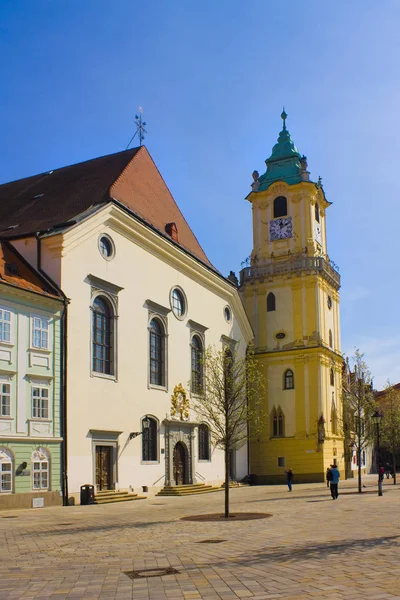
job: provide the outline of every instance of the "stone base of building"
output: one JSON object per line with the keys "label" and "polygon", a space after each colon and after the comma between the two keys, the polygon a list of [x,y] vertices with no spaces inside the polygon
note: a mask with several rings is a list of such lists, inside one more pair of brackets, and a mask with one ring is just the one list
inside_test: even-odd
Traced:
{"label": "stone base of building", "polygon": [[59,506],[62,505],[62,497],[59,491],[55,492],[27,493],[5,494],[0,496],[0,510],[23,509],[39,507]]}
{"label": "stone base of building", "polygon": [[[277,475],[263,475],[259,476],[255,475],[252,476],[252,484],[257,485],[282,485],[286,484],[286,475],[275,474]],[[319,483],[325,481],[324,475],[320,473],[304,473],[298,474],[294,473],[293,480],[293,484],[300,483]]]}

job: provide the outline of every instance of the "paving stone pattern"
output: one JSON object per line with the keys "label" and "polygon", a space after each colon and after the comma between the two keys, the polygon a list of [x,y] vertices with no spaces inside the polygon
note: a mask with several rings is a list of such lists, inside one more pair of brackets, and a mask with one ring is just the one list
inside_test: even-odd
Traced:
{"label": "paving stone pattern", "polygon": [[[340,487],[341,494],[337,500],[332,500],[324,484],[294,485],[292,494],[283,486],[245,487],[231,490],[232,511],[272,513],[272,518],[253,521],[190,522],[179,520],[182,516],[223,511],[223,493],[189,497],[165,498],[162,505],[149,498],[145,501],[97,506],[0,511],[0,600],[20,599],[187,600],[231,600],[239,598],[301,600],[371,599],[378,600],[400,598],[400,488],[385,480],[383,498],[377,495],[376,476],[367,476],[364,481],[367,486],[361,496],[356,493],[355,480],[344,482]],[[158,577],[131,579],[124,572],[173,567],[180,573]],[[216,539],[226,541],[211,544],[197,542]]]}

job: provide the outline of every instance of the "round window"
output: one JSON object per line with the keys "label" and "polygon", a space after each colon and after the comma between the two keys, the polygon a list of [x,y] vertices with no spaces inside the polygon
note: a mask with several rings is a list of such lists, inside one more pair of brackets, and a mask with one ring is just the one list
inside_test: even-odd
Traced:
{"label": "round window", "polygon": [[224,308],[224,312],[225,320],[228,322],[232,321],[231,320],[231,310],[228,305]]}
{"label": "round window", "polygon": [[287,335],[283,332],[279,332],[275,335],[276,339],[284,339],[286,336]]}
{"label": "round window", "polygon": [[172,290],[171,299],[172,310],[174,314],[177,318],[182,318],[185,314],[186,310],[186,306],[185,299],[183,293],[178,289],[176,288]]}
{"label": "round window", "polygon": [[99,239],[99,249],[102,256],[107,260],[111,259],[113,257],[114,253],[114,246],[112,241],[111,238],[105,235],[102,235]]}

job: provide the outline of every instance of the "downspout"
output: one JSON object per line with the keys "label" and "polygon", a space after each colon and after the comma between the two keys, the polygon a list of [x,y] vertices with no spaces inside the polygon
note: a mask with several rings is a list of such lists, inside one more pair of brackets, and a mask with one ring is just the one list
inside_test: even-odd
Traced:
{"label": "downspout", "polygon": [[61,318],[61,325],[60,330],[61,336],[60,359],[61,366],[60,383],[60,405],[61,409],[60,420],[60,425],[62,441],[61,448],[62,492],[63,506],[68,506],[68,476],[67,453],[67,317],[69,300],[62,290],[41,267],[41,244],[40,231],[35,234],[37,245],[37,269],[44,278],[59,293],[63,300],[63,310]]}

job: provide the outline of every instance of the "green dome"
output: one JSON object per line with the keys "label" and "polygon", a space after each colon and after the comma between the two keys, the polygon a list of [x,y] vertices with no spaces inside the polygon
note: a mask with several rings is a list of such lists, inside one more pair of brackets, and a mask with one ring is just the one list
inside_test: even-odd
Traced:
{"label": "green dome", "polygon": [[304,170],[300,162],[301,156],[292,140],[289,132],[286,128],[286,122],[287,115],[283,109],[281,116],[283,120],[283,128],[279,135],[277,143],[274,145],[271,156],[265,162],[267,166],[267,170],[259,179],[260,186],[259,191],[265,190],[274,182],[279,180],[284,181],[289,184],[295,184],[302,181],[302,174]]}

